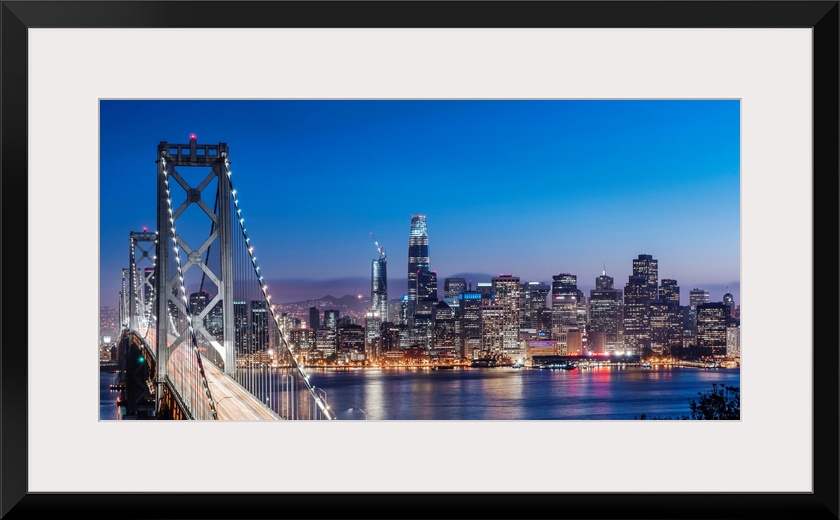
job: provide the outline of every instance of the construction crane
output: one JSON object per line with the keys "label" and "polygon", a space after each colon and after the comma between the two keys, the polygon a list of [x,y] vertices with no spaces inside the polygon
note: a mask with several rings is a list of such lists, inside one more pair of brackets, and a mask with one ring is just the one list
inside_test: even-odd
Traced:
{"label": "construction crane", "polygon": [[380,245],[376,239],[376,238],[373,232],[369,233],[374,241],[374,242],[379,253],[379,260],[384,260],[386,259],[386,255],[384,246]]}

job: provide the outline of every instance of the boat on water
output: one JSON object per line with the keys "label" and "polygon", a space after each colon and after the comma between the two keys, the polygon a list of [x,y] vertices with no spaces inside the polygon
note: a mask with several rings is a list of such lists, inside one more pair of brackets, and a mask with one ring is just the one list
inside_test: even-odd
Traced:
{"label": "boat on water", "polygon": [[644,362],[641,366],[642,369],[652,369],[652,364],[648,362]]}
{"label": "boat on water", "polygon": [[445,370],[449,369],[450,370],[454,369],[454,365],[434,365],[433,367],[432,365],[432,370]]}
{"label": "boat on water", "polygon": [[565,363],[555,363],[545,364],[540,367],[541,369],[562,370],[573,370],[577,368],[577,366],[569,361]]}

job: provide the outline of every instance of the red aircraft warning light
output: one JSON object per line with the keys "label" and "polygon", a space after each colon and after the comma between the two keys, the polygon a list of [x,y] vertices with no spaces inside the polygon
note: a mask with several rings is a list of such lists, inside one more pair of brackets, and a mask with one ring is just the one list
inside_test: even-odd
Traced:
{"label": "red aircraft warning light", "polygon": [[192,140],[196,140],[197,138],[195,133],[191,133],[189,137],[191,141]]}

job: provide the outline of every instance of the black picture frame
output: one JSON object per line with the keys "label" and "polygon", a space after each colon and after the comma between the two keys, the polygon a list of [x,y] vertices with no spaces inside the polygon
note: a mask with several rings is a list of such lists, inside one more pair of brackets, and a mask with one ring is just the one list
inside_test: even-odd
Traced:
{"label": "black picture frame", "polygon": [[[2,129],[2,242],[17,253],[0,258],[0,270],[6,283],[0,307],[6,325],[0,343],[0,411],[1,517],[10,519],[75,517],[91,518],[286,518],[305,510],[305,518],[438,518],[442,517],[521,518],[838,518],[838,301],[838,145],[838,1],[623,1],[465,2],[123,1],[29,1],[1,1]],[[27,353],[18,334],[30,317],[27,312],[32,296],[20,284],[28,275],[26,250],[28,201],[27,166],[27,30],[31,28],[143,28],[377,27],[398,28],[444,27],[715,28],[808,28],[813,30],[814,276],[819,276],[821,291],[814,291],[813,419],[813,493],[435,493],[35,493],[28,492],[27,385]]]}

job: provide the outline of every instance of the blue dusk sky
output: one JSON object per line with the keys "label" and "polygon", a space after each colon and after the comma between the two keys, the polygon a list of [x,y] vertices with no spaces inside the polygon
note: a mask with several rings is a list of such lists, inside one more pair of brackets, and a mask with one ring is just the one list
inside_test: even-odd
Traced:
{"label": "blue dusk sky", "polygon": [[587,295],[604,268],[622,290],[638,254],[650,254],[659,261],[659,277],[677,279],[684,305],[692,288],[708,289],[712,301],[720,301],[727,289],[740,305],[740,106],[737,100],[104,100],[100,101],[100,294],[102,306],[117,307],[122,269],[128,266],[129,232],[156,229],[156,154],[159,141],[185,145],[194,132],[199,144],[227,143],[230,153],[231,177],[258,261],[276,302],[298,301],[327,295],[370,294],[371,260],[378,255],[371,232],[387,251],[389,299],[406,293],[408,237],[412,214],[425,214],[427,219],[431,269],[437,272],[441,293],[445,277],[464,276],[475,285],[501,273],[548,283],[556,273],[573,273]]}

